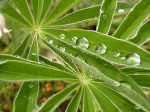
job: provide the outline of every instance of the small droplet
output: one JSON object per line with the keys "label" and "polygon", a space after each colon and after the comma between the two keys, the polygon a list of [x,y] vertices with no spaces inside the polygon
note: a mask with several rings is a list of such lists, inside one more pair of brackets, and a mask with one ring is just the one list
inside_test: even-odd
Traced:
{"label": "small droplet", "polygon": [[62,33],[60,36],[60,39],[64,39],[65,37],[64,33],[63,35]]}
{"label": "small droplet", "polygon": [[78,38],[74,36],[71,40],[75,45],[76,43]]}
{"label": "small droplet", "polygon": [[95,49],[97,54],[105,54],[107,49],[107,47],[103,44],[101,44],[97,46],[96,49]]}
{"label": "small droplet", "polygon": [[29,88],[33,88],[33,84],[29,84]]}
{"label": "small droplet", "polygon": [[65,47],[60,46],[58,47],[61,51],[65,52],[66,51]]}
{"label": "small droplet", "polygon": [[78,41],[77,44],[78,46],[83,48],[86,49],[89,47],[89,43],[87,39],[84,37]]}
{"label": "small droplet", "polygon": [[120,9],[119,8],[118,13],[124,13],[125,12],[124,9]]}
{"label": "small droplet", "polygon": [[140,65],[141,61],[140,57],[137,53],[134,53],[127,55],[126,60],[128,64],[132,66],[136,66]]}
{"label": "small droplet", "polygon": [[57,60],[56,59],[52,59],[52,62],[57,62]]}
{"label": "small droplet", "polygon": [[100,8],[100,13],[104,13],[105,12],[101,9]]}
{"label": "small droplet", "polygon": [[50,39],[49,44],[53,44],[53,40],[51,40]]}
{"label": "small droplet", "polygon": [[120,52],[119,51],[115,51],[114,54],[115,57],[119,57],[120,56]]}
{"label": "small droplet", "polygon": [[120,83],[116,81],[113,82],[114,86],[118,87],[119,85],[120,87]]}
{"label": "small droplet", "polygon": [[125,57],[120,57],[121,60],[125,60]]}
{"label": "small droplet", "polygon": [[36,55],[36,52],[33,52],[32,55]]}
{"label": "small droplet", "polygon": [[20,58],[20,56],[18,55],[16,55],[16,58]]}
{"label": "small droplet", "polygon": [[135,108],[135,109],[139,110],[140,108],[140,107],[136,105]]}

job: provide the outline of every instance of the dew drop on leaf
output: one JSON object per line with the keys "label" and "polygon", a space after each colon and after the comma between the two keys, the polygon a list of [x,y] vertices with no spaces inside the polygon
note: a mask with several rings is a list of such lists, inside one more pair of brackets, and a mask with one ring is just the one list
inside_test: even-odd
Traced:
{"label": "dew drop on leaf", "polygon": [[124,9],[120,9],[119,8],[118,13],[124,13],[125,12]]}
{"label": "dew drop on leaf", "polygon": [[140,107],[136,105],[135,108],[135,109],[139,110],[140,108]]}
{"label": "dew drop on leaf", "polygon": [[125,57],[120,57],[121,60],[125,60]]}
{"label": "dew drop on leaf", "polygon": [[140,65],[141,61],[140,57],[137,53],[133,53],[128,55],[127,54],[126,60],[129,65],[136,66]]}
{"label": "dew drop on leaf", "polygon": [[29,88],[33,88],[33,84],[29,84]]}
{"label": "dew drop on leaf", "polygon": [[58,47],[61,51],[65,52],[66,51],[65,47],[60,46]]}
{"label": "dew drop on leaf", "polygon": [[116,81],[113,81],[113,85],[117,87],[120,86],[120,83]]}
{"label": "dew drop on leaf", "polygon": [[76,44],[78,38],[74,36],[71,40],[72,42],[72,43]]}
{"label": "dew drop on leaf", "polygon": [[49,44],[53,44],[53,40],[49,40]]}
{"label": "dew drop on leaf", "polygon": [[33,52],[32,55],[36,55],[36,52]]}
{"label": "dew drop on leaf", "polygon": [[57,62],[57,60],[56,59],[52,59],[52,62]]}
{"label": "dew drop on leaf", "polygon": [[120,56],[120,52],[119,51],[115,51],[114,54],[115,57],[119,57]]}
{"label": "dew drop on leaf", "polygon": [[95,49],[97,54],[105,54],[107,49],[107,47],[103,44],[101,44],[97,46],[96,49]]}
{"label": "dew drop on leaf", "polygon": [[105,12],[101,9],[100,8],[100,13],[104,13]]}
{"label": "dew drop on leaf", "polygon": [[77,43],[78,46],[82,48],[87,49],[89,47],[89,43],[87,39],[84,37],[80,39]]}
{"label": "dew drop on leaf", "polygon": [[65,37],[64,33],[63,35],[62,33],[59,37],[61,38],[59,39],[64,39]]}
{"label": "dew drop on leaf", "polygon": [[20,58],[20,56],[18,55],[16,55],[16,58]]}

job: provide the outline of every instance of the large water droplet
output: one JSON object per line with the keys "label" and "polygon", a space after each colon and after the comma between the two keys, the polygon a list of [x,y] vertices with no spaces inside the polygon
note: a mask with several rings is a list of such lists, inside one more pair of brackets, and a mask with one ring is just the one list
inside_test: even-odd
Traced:
{"label": "large water droplet", "polygon": [[119,51],[115,51],[114,54],[115,57],[119,57],[120,56],[120,52]]}
{"label": "large water droplet", "polygon": [[60,46],[58,47],[61,51],[65,52],[66,51],[65,47]]}
{"label": "large water droplet", "polygon": [[49,44],[53,44],[53,40],[49,40]]}
{"label": "large water droplet", "polygon": [[124,9],[120,9],[119,8],[118,13],[124,13],[125,12]]}
{"label": "large water droplet", "polygon": [[101,44],[97,46],[95,50],[96,50],[96,53],[101,54],[102,54],[106,53],[107,47],[103,44]]}
{"label": "large water droplet", "polygon": [[33,88],[33,84],[29,84],[29,88]]}
{"label": "large water droplet", "polygon": [[78,46],[83,48],[86,49],[89,47],[89,43],[87,39],[84,37],[78,41],[77,44]]}
{"label": "large water droplet", "polygon": [[128,55],[127,54],[126,60],[129,65],[136,66],[140,65],[141,60],[139,55],[137,53],[133,53]]}
{"label": "large water droplet", "polygon": [[62,33],[59,37],[61,38],[59,39],[64,39],[65,37],[64,33],[63,35]]}
{"label": "large water droplet", "polygon": [[76,44],[78,38],[74,36],[71,40],[72,42],[72,43]]}
{"label": "large water droplet", "polygon": [[116,81],[113,82],[114,86],[118,87],[119,85],[120,87],[120,83]]}

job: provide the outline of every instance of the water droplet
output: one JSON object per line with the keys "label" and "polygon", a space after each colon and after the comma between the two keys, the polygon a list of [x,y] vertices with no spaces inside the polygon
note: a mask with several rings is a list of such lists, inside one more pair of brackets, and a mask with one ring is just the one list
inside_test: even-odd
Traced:
{"label": "water droplet", "polygon": [[120,57],[121,60],[125,60],[125,57]]}
{"label": "water droplet", "polygon": [[63,35],[62,33],[60,36],[60,39],[64,39],[65,37],[64,33]]}
{"label": "water droplet", "polygon": [[76,43],[78,38],[74,36],[71,40],[75,45]]}
{"label": "water droplet", "polygon": [[105,12],[101,9],[100,8],[100,13],[104,13]]}
{"label": "water droplet", "polygon": [[33,88],[33,84],[29,84],[29,88]]}
{"label": "water droplet", "polygon": [[16,55],[16,58],[20,58],[20,56],[18,55]]}
{"label": "water droplet", "polygon": [[140,108],[140,107],[136,105],[135,108],[135,109],[139,110]]}
{"label": "water droplet", "polygon": [[49,44],[53,44],[53,40],[51,40],[50,39]]}
{"label": "water droplet", "polygon": [[120,9],[119,8],[118,13],[124,13],[125,12],[124,9]]}
{"label": "water droplet", "polygon": [[97,46],[95,50],[96,50],[96,53],[101,54],[105,54],[107,49],[107,47],[103,44],[101,44]]}
{"label": "water droplet", "polygon": [[113,82],[114,86],[118,87],[119,85],[120,87],[120,83],[116,81]]}
{"label": "water droplet", "polygon": [[78,46],[83,48],[86,49],[89,47],[89,43],[87,39],[84,37],[78,41],[77,44]]}
{"label": "water droplet", "polygon": [[36,55],[36,52],[33,52],[32,55]]}
{"label": "water droplet", "polygon": [[133,53],[128,55],[127,54],[126,60],[129,65],[136,66],[140,65],[141,60],[139,55],[137,53]]}
{"label": "water droplet", "polygon": [[58,47],[61,51],[65,52],[66,51],[65,47],[60,46]]}
{"label": "water droplet", "polygon": [[57,60],[56,59],[52,59],[52,62],[57,62]]}
{"label": "water droplet", "polygon": [[120,52],[119,51],[115,51],[114,54],[115,57],[119,57],[120,56]]}

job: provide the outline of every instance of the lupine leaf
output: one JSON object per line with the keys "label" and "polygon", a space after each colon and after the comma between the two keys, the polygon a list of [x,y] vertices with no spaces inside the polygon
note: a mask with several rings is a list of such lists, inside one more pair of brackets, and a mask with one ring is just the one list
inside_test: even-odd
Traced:
{"label": "lupine leaf", "polygon": [[83,108],[82,112],[96,112],[94,106],[92,95],[88,87],[85,87],[84,90],[83,103]]}
{"label": "lupine leaf", "polygon": [[44,24],[48,25],[53,22],[63,14],[71,8],[74,6],[72,5],[74,5],[79,1],[81,0],[61,0],[54,10],[52,11],[44,23]]}
{"label": "lupine leaf", "polygon": [[149,31],[150,27],[150,20],[142,26],[139,30],[137,35],[133,38],[128,40],[129,41],[138,45],[140,45],[149,40],[150,38],[150,29]]}
{"label": "lupine leaf", "polygon": [[[33,24],[33,18],[31,12],[31,11],[27,2],[27,0],[12,0],[15,5],[19,10],[21,13],[22,15],[23,13],[23,15],[29,23]],[[20,4],[21,4],[21,5],[20,6]]]}
{"label": "lupine leaf", "polygon": [[[66,38],[62,39],[71,44],[76,45],[78,44],[79,39],[82,39],[84,37],[88,40],[89,44],[88,51],[90,51],[94,53],[100,55],[98,56],[103,57],[109,60],[110,61],[114,62],[118,64],[123,64],[129,66],[134,66],[127,61],[129,55],[132,55],[130,54],[135,53],[139,55],[140,57],[139,62],[140,60],[138,67],[145,68],[150,68],[149,66],[150,60],[150,53],[149,53],[145,51],[139,47],[133,44],[126,41],[120,40],[117,39],[109,36],[107,36],[103,34],[91,31],[83,30],[72,30],[68,29],[64,30],[52,29],[43,29],[43,32],[46,34],[56,36],[54,37],[58,38],[63,34],[66,36],[64,37]],[[101,45],[105,45],[106,47],[106,52],[103,54],[99,54],[96,52],[96,48]],[[74,39],[72,38],[77,37],[77,42],[73,43],[74,42],[70,39]],[[117,58],[115,55],[116,52],[119,52],[119,56]],[[122,60],[122,57],[126,58]]]}
{"label": "lupine leaf", "polygon": [[0,10],[7,4],[9,0],[0,0]]}
{"label": "lupine leaf", "polygon": [[106,112],[116,112],[117,110],[117,109],[113,103],[104,95],[106,94],[104,94],[99,90],[93,86],[89,85],[90,88],[93,94],[94,95],[97,102],[101,111]]}
{"label": "lupine leaf", "polygon": [[99,15],[100,5],[96,5],[98,6],[94,6],[79,10],[65,16],[59,19],[51,24],[49,25],[52,26],[57,26],[64,25],[68,25],[84,21],[89,21],[90,20],[97,19]]}
{"label": "lupine leaf", "polygon": [[118,29],[113,35],[113,37],[116,37],[122,39],[127,39],[137,28],[149,15],[150,13],[150,1],[148,0],[141,0],[134,8],[129,14],[123,22]]}
{"label": "lupine leaf", "polygon": [[77,112],[78,110],[79,105],[81,100],[82,92],[82,88],[80,88],[74,96],[70,103],[69,104],[65,112]]}
{"label": "lupine leaf", "polygon": [[9,3],[8,5],[7,5],[3,8],[2,12],[11,17],[23,24],[27,26],[30,26],[30,22],[29,24],[28,21],[17,12]]}
{"label": "lupine leaf", "polygon": [[97,28],[97,32],[101,32],[102,33],[107,34],[110,28],[113,16],[117,5],[117,0],[103,0],[103,3],[100,10],[99,15],[99,19]]}
{"label": "lupine leaf", "polygon": [[41,65],[33,64],[25,62],[15,61],[5,61],[1,63],[0,64],[0,78],[1,80],[14,81],[26,81],[43,80],[71,80],[78,79],[75,76],[66,72],[64,72],[60,70],[53,68],[49,66],[50,67],[46,67]]}
{"label": "lupine leaf", "polygon": [[52,111],[65,100],[68,96],[69,95],[71,94],[78,85],[79,84],[75,84],[71,86],[56,94],[49,98],[46,103],[42,106],[38,112],[48,112]]}

